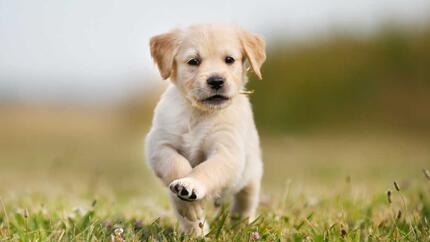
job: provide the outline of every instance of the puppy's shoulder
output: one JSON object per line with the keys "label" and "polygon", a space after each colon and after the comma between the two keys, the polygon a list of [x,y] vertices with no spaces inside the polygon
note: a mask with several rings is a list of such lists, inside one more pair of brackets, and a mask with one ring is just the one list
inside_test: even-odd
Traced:
{"label": "puppy's shoulder", "polygon": [[166,126],[174,125],[176,128],[178,125],[178,121],[184,120],[188,120],[190,114],[189,109],[184,98],[174,85],[170,85],[161,96],[159,101],[156,107],[154,112],[154,116],[153,125],[162,126]]}

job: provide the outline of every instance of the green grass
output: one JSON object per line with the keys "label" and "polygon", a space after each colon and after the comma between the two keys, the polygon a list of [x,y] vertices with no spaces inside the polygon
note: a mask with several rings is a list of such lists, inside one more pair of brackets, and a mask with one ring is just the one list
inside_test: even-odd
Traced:
{"label": "green grass", "polygon": [[[211,233],[205,238],[199,238],[200,241],[327,241],[430,241],[430,182],[421,171],[430,165],[430,140],[425,136],[408,135],[404,133],[346,132],[337,131],[323,134],[289,135],[277,137],[263,135],[262,141],[264,153],[265,171],[258,219],[250,225],[229,221],[226,204],[220,211],[208,204],[208,219],[211,225]],[[88,122],[87,118],[74,121],[80,128],[65,128],[61,115],[57,114],[54,123],[42,122],[48,131],[41,132],[36,120],[25,118],[22,122],[16,116],[8,126],[5,122],[0,126],[5,137],[0,148],[0,241],[122,241],[194,241],[198,239],[178,233],[177,223],[171,211],[167,197],[168,189],[162,187],[149,170],[142,159],[141,133],[132,135],[109,131],[122,130],[112,123],[103,129],[105,117],[101,116],[99,121]],[[392,185],[395,180],[399,184],[400,192]],[[387,196],[387,190],[391,190],[390,203]]]}
{"label": "green grass", "polygon": [[[389,203],[385,190],[370,194],[356,187],[348,181],[333,190],[327,191],[322,195],[299,192],[298,186],[291,182],[286,188],[283,194],[263,199],[260,209],[260,217],[253,223],[249,225],[239,222],[233,223],[228,219],[227,208],[217,211],[211,210],[211,231],[207,237],[199,240],[238,241],[260,240],[265,241],[366,241],[370,240],[395,241],[428,241],[430,237],[430,212],[429,181],[423,179],[423,183],[400,192],[396,191],[393,185],[390,189],[392,193]],[[82,198],[78,201],[79,207],[74,207],[69,199],[61,196],[55,197],[38,196],[34,194],[21,195],[1,198],[2,212],[0,218],[0,238],[5,241],[120,241],[124,239],[128,241],[193,241],[197,238],[179,234],[173,217],[166,213],[167,208],[156,204],[166,204],[165,199],[151,204],[133,201],[117,202],[115,197],[101,198],[94,200]]]}

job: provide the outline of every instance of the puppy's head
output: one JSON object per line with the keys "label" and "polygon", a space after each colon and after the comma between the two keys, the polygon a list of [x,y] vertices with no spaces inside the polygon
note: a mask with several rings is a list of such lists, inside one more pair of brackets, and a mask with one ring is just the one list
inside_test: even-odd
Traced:
{"label": "puppy's head", "polygon": [[163,79],[170,78],[173,82],[192,105],[202,110],[217,110],[228,106],[244,87],[247,81],[246,72],[249,65],[261,80],[260,68],[265,60],[265,43],[261,37],[234,26],[210,24],[192,26],[185,29],[176,29],[164,34],[158,35],[151,38],[150,43],[151,54],[159,69]]}

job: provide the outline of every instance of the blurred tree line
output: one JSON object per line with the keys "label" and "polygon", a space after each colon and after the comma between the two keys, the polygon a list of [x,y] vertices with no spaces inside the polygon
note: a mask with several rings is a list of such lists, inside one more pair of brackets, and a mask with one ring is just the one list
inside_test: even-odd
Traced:
{"label": "blurred tree line", "polygon": [[325,40],[318,40],[297,44],[287,44],[279,42],[268,50],[266,62],[263,67],[263,80],[252,80],[247,88],[256,92],[251,97],[258,126],[264,131],[275,132],[285,131],[292,132],[301,132],[324,128],[353,127],[357,125],[412,130],[430,130],[430,29],[426,29],[410,31],[398,28],[384,28],[383,30],[366,37],[348,36],[334,36]]}

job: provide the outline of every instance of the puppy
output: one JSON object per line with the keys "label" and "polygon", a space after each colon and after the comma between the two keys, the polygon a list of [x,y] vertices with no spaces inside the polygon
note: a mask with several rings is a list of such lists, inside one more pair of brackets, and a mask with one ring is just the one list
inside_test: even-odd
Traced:
{"label": "puppy", "polygon": [[152,37],[150,41],[150,51],[163,79],[170,78],[171,82],[155,109],[153,123],[145,141],[146,158],[154,172],[171,191],[171,200],[181,227],[184,232],[205,235],[209,230],[204,213],[205,200],[217,198],[226,193],[234,193],[234,199],[230,214],[251,221],[255,219],[256,210],[258,203],[263,167],[258,134],[254,123],[252,110],[248,97],[243,94],[247,80],[247,69],[252,68],[257,77],[261,79],[260,69],[265,59],[265,42],[261,37],[235,26],[216,24],[203,24],[175,30]]}

